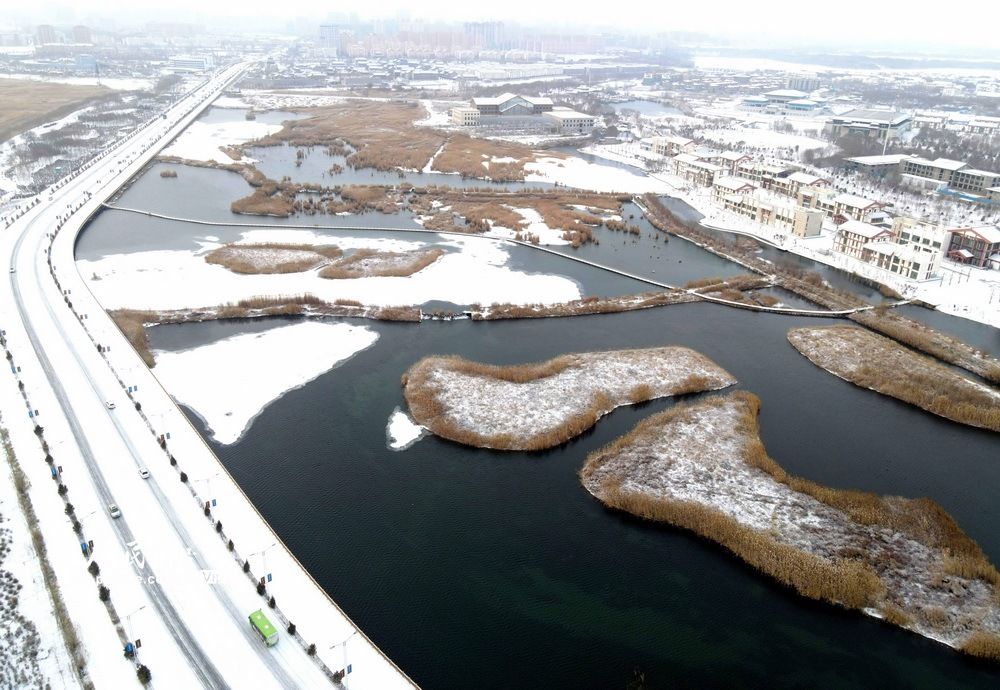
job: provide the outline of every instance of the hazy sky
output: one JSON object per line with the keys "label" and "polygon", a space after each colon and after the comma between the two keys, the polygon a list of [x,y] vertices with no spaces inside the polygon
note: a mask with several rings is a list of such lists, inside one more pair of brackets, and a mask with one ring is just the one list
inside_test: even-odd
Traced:
{"label": "hazy sky", "polygon": [[[896,49],[905,44],[917,51],[922,47],[996,47],[1000,19],[1000,3],[995,0],[970,0],[952,5],[911,0],[834,0],[828,3],[805,0],[723,0],[672,2],[665,0],[576,1],[505,0],[501,2],[459,3],[454,0],[380,0],[376,2],[352,2],[324,0],[295,0],[289,3],[253,0],[40,0],[0,9],[0,22],[8,17],[22,21],[83,21],[104,16],[126,21],[142,21],[149,18],[214,24],[213,19],[229,16],[255,19],[284,31],[293,20],[301,18],[318,23],[337,13],[357,12],[361,17],[386,17],[404,13],[411,19],[481,20],[491,19],[569,29],[572,25],[609,26],[640,31],[693,31],[720,35],[757,44],[770,42],[802,44],[887,46]],[[577,9],[577,15],[567,14],[567,6]]]}

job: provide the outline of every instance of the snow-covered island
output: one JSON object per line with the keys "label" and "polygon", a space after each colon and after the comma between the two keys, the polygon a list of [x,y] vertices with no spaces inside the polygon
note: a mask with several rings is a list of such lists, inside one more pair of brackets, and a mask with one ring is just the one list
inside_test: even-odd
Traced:
{"label": "snow-covered island", "polygon": [[890,339],[857,327],[837,325],[829,327],[809,327],[790,330],[787,336],[790,344],[817,366],[851,383],[898,399],[959,423],[1000,431],[1000,391],[966,376],[928,357],[913,351]]}
{"label": "snow-covered island", "polygon": [[403,376],[404,395],[414,420],[435,434],[466,445],[505,450],[539,450],[556,446],[592,427],[601,417],[620,406],[673,395],[720,389],[736,383],[731,375],[703,355],[683,347],[654,348],[568,354],[541,363],[509,366],[492,366],[454,357],[427,357],[415,364]]}
{"label": "snow-covered island", "polygon": [[1000,659],[1000,574],[978,547],[938,505],[928,499],[910,499],[828,488],[787,474],[764,450],[757,423],[759,400],[750,393],[737,392],[675,407],[643,421],[628,434],[588,456],[579,476],[585,488],[606,505],[644,518],[688,529],[727,548],[752,566],[791,587],[804,596],[856,609],[975,655]]}

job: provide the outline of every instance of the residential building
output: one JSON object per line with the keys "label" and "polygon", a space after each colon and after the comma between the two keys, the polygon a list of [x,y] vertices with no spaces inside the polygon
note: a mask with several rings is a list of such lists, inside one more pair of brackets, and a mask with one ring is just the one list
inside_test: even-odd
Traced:
{"label": "residential building", "polygon": [[865,251],[871,251],[870,244],[878,242],[890,242],[892,238],[891,230],[856,220],[849,220],[839,226],[833,242],[833,250],[860,260],[865,260]]}
{"label": "residential building", "polygon": [[772,179],[777,177],[782,174],[787,175],[795,171],[792,167],[783,164],[769,163],[751,160],[747,160],[738,164],[735,171],[736,175],[757,183],[764,187],[768,187]]}
{"label": "residential building", "polygon": [[647,140],[640,142],[640,147],[645,150],[664,156],[672,156],[682,153],[688,153],[693,152],[696,146],[694,140],[679,136],[665,136],[661,137],[653,137]]}
{"label": "residential building", "polygon": [[865,261],[880,268],[912,280],[928,280],[936,276],[941,255],[922,251],[912,246],[903,246],[893,242],[875,241],[865,245]]}
{"label": "residential building", "polygon": [[475,108],[463,106],[449,109],[449,116],[452,124],[459,126],[477,126],[480,121],[480,111]]}
{"label": "residential building", "polygon": [[734,193],[722,196],[725,209],[763,225],[774,227],[783,232],[794,234],[801,237],[819,236],[822,226],[823,216],[822,212],[803,208],[789,201],[783,202],[764,198],[755,193]]}
{"label": "residential building", "polygon": [[940,181],[946,185],[950,183],[953,174],[957,171],[968,166],[964,162],[942,158],[938,158],[932,161],[924,158],[916,157],[909,157],[901,160],[899,169],[902,174],[911,175],[927,179]]}
{"label": "residential building", "polygon": [[713,198],[716,202],[721,202],[726,196],[735,194],[740,195],[749,194],[758,189],[757,185],[747,180],[737,177],[718,177],[714,179],[712,184]]}
{"label": "residential building", "polygon": [[959,262],[983,268],[1000,268],[1000,228],[996,225],[950,229],[951,237],[947,253],[948,257]]}
{"label": "residential building", "polygon": [[967,168],[963,168],[954,172],[948,187],[953,190],[966,192],[980,196],[989,196],[989,190],[1000,185],[1000,173]]}
{"label": "residential building", "polygon": [[715,176],[721,174],[723,169],[717,165],[700,160],[697,155],[684,153],[673,157],[672,161],[674,174],[692,183],[705,187],[712,186]]}
{"label": "residential building", "polygon": [[55,30],[52,25],[43,24],[36,27],[36,43],[41,45],[50,44],[55,44],[57,41]]}
{"label": "residential building", "polygon": [[93,42],[90,28],[83,25],[75,25],[72,29],[73,42],[77,44],[92,44]]}
{"label": "residential building", "polygon": [[565,108],[554,108],[551,110],[543,113],[542,117],[551,124],[555,132],[567,134],[588,134],[594,129],[596,122],[596,117]]}
{"label": "residential building", "polygon": [[752,157],[747,154],[731,151],[723,151],[713,160],[709,161],[721,166],[728,175],[736,175],[739,166],[752,160]]}
{"label": "residential building", "polygon": [[894,237],[894,242],[903,246],[909,246],[919,250],[938,255],[939,257],[943,256],[947,243],[948,233],[943,227],[913,218],[900,216],[893,219],[892,226]]}
{"label": "residential building", "polygon": [[813,76],[793,75],[788,78],[786,85],[788,89],[810,93],[820,88],[820,82],[818,78]]}
{"label": "residential building", "polygon": [[888,154],[884,155],[860,156],[845,159],[845,167],[849,170],[866,173],[875,176],[883,177],[888,174],[901,170],[902,162],[913,157],[906,154]]}
{"label": "residential building", "polygon": [[827,127],[834,137],[849,134],[859,134],[880,139],[894,139],[909,131],[913,122],[911,116],[893,111],[854,109],[840,115],[833,116],[828,119]]}
{"label": "residential building", "polygon": [[778,193],[792,197],[797,197],[802,187],[829,187],[831,183],[827,179],[801,171],[797,171],[787,175],[771,178],[769,188]]}
{"label": "residential building", "polygon": [[881,210],[882,205],[877,202],[857,196],[848,194],[840,194],[832,199],[833,206],[832,213],[828,214],[836,220],[838,215],[846,219],[857,221],[870,221],[875,213]]}

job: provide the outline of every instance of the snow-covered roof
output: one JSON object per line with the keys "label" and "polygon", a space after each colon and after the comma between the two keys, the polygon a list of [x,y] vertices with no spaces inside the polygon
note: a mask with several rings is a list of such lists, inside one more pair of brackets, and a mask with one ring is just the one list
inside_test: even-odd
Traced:
{"label": "snow-covered roof", "polygon": [[754,183],[739,177],[723,177],[714,180],[714,186],[732,190],[737,190],[744,189],[748,187],[752,189],[757,187]]}
{"label": "snow-covered roof", "polygon": [[767,103],[768,99],[763,96],[749,96],[742,99],[744,103]]}
{"label": "snow-covered roof", "polygon": [[558,108],[543,114],[546,116],[561,119],[572,119],[587,118],[594,119],[594,116],[590,115],[566,108]]}
{"label": "snow-covered roof", "polygon": [[877,124],[886,123],[892,125],[897,125],[909,119],[908,115],[898,113],[894,111],[890,111],[867,109],[854,109],[832,118],[837,121],[850,121],[862,123],[873,123]]}
{"label": "snow-covered roof", "polygon": [[797,99],[790,101],[786,104],[791,105],[814,106],[818,105],[818,102],[810,99]]}
{"label": "snow-covered roof", "polygon": [[853,208],[865,209],[874,206],[878,206],[877,202],[854,195],[848,194],[840,194],[833,199],[833,203],[839,204]]}
{"label": "snow-covered roof", "polygon": [[996,226],[975,226],[977,227],[959,228],[951,230],[951,232],[960,234],[973,233],[990,244],[1000,243],[1000,227]]}
{"label": "snow-covered roof", "polygon": [[876,155],[852,157],[845,159],[849,162],[867,166],[892,165],[898,165],[903,159],[909,159],[914,158],[907,154],[889,154],[885,155]]}
{"label": "snow-covered roof", "polygon": [[818,182],[826,182],[824,178],[801,171],[797,171],[789,175],[787,179],[791,181],[806,185],[812,185]]}
{"label": "snow-covered roof", "polygon": [[862,236],[870,240],[880,236],[890,236],[891,232],[889,230],[856,220],[849,220],[839,226],[839,232],[848,233]]}
{"label": "snow-covered roof", "polygon": [[810,94],[798,90],[788,89],[778,89],[764,93],[764,97],[777,98],[804,99]]}
{"label": "snow-covered roof", "polygon": [[699,162],[699,157],[689,153],[682,153],[673,157],[672,161],[673,160],[681,163],[690,164],[695,162]]}
{"label": "snow-covered roof", "polygon": [[473,97],[472,102],[476,105],[500,105],[514,98],[520,98],[525,101],[534,105],[553,105],[552,98],[543,97],[521,96],[508,92],[495,97]]}
{"label": "snow-covered roof", "polygon": [[723,151],[718,157],[726,160],[733,161],[738,161],[751,158],[746,154],[738,152],[732,151]]}

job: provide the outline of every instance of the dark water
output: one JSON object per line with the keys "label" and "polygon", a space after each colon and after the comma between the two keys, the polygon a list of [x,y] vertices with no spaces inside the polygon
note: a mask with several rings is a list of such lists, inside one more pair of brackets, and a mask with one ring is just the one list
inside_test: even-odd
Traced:
{"label": "dark water", "polygon": [[[426,688],[624,687],[636,668],[645,674],[648,687],[997,687],[1000,670],[971,662],[939,645],[856,614],[805,601],[762,577],[712,545],[677,530],[651,525],[605,510],[581,488],[575,475],[586,455],[672,403],[663,401],[616,411],[574,442],[544,453],[502,453],[470,449],[429,436],[402,453],[386,449],[384,425],[395,406],[402,406],[399,375],[424,355],[452,353],[491,363],[536,361],[569,351],[676,344],[694,347],[725,367],[762,400],[761,427],[767,449],[786,469],[825,484],[938,500],[995,561],[1000,560],[1000,506],[995,499],[1000,480],[1000,440],[845,383],[815,367],[786,344],[787,328],[826,321],[756,314],[703,303],[623,314],[533,321],[400,324],[365,323],[381,335],[375,346],[267,408],[237,445],[214,448],[270,523],[329,593],[405,671]],[[151,331],[153,347],[177,349],[263,326],[260,321],[162,326]]]}

